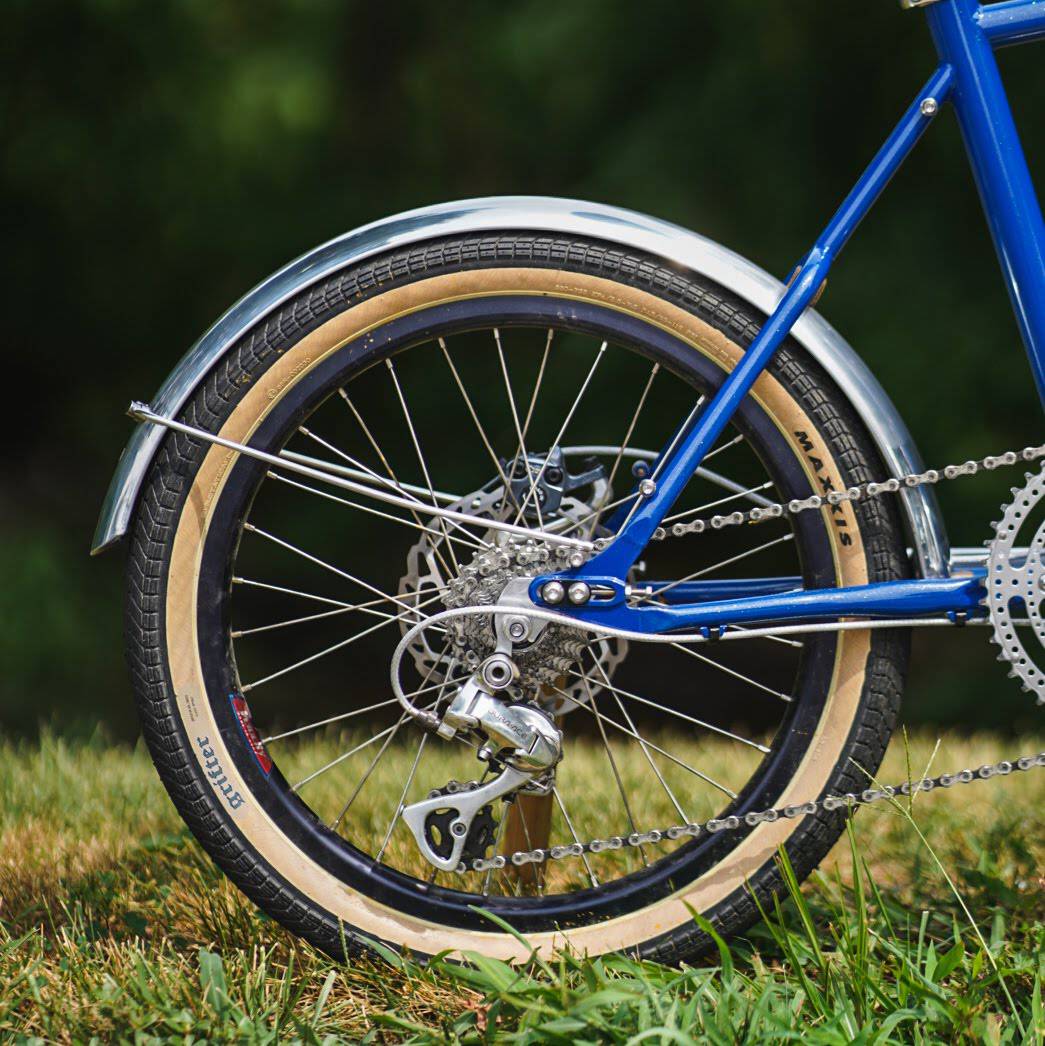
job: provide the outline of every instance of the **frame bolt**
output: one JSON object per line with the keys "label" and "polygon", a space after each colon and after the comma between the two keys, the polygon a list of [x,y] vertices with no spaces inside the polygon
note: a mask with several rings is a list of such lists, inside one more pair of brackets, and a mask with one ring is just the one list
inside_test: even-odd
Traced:
{"label": "frame bolt", "polygon": [[509,636],[514,640],[521,640],[525,638],[528,631],[528,627],[526,619],[521,617],[510,618],[507,624],[507,631]]}
{"label": "frame bolt", "polygon": [[932,97],[928,97],[921,102],[920,109],[921,113],[927,117],[934,116],[938,111],[939,106],[937,100]]}
{"label": "frame bolt", "polygon": [[568,596],[569,600],[572,604],[580,606],[588,602],[591,597],[591,590],[588,584],[579,581],[571,584],[568,590]]}
{"label": "frame bolt", "polygon": [[565,589],[561,582],[555,581],[549,581],[541,589],[541,595],[544,601],[550,605],[558,605],[564,600],[566,593]]}
{"label": "frame bolt", "polygon": [[656,484],[653,480],[648,478],[642,480],[638,485],[639,493],[644,497],[651,497],[657,489]]}

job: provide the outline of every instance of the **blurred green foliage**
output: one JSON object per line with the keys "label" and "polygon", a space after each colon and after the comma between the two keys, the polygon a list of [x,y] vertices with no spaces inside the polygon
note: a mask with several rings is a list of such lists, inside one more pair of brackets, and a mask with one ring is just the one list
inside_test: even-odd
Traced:
{"label": "blurred green foliage", "polygon": [[[265,1],[8,0],[0,42],[0,204],[5,232],[6,451],[0,475],[0,728],[29,731],[48,718],[69,729],[104,719],[118,735],[134,732],[133,714],[120,658],[120,557],[86,559],[94,518],[129,425],[121,413],[131,397],[147,397],[200,332],[251,284],[313,244],[383,214],[448,198],[499,193],[555,194],[604,200],[656,213],[720,240],[779,274],[786,274],[930,70],[934,55],[922,19],[887,0],[739,0],[711,3],[523,0],[514,4],[364,4],[353,0]],[[918,150],[836,270],[821,309],[873,366],[909,421],[930,463],[938,464],[1042,439],[1040,413],[953,120],[948,114]],[[1029,701],[1006,685],[977,633],[921,639],[907,718],[1000,727],[1029,721]],[[1000,56],[1031,166],[1045,183],[1045,88],[1040,49],[1022,48]],[[954,542],[979,543],[1008,487],[996,475],[944,493]]]}

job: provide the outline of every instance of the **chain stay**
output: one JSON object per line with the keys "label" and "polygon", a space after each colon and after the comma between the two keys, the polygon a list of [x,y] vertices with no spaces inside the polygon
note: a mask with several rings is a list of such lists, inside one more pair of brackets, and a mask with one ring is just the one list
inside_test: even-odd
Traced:
{"label": "chain stay", "polygon": [[626,837],[619,836],[502,855],[473,861],[470,868],[459,867],[458,872],[468,871],[483,872],[511,865],[538,864],[607,851],[656,843],[755,826],[764,822],[774,822],[782,818],[791,819],[819,812],[858,807],[941,788],[976,783],[1012,773],[1045,767],[1045,751],[1032,756],[1023,756],[1013,761],[1004,760],[979,767],[903,783],[894,787],[870,788],[858,793],[847,793],[841,796],[828,796],[818,800],[734,816],[634,833]]}

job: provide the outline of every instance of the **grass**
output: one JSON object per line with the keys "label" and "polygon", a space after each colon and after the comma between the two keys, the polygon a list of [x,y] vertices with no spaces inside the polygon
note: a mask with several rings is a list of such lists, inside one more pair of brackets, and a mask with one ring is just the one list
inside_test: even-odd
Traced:
{"label": "grass", "polygon": [[[257,911],[218,873],[181,825],[142,750],[44,737],[38,745],[0,742],[0,1038],[6,1041],[508,1042],[937,1042],[1042,1043],[1045,1032],[1042,984],[1045,961],[1045,774],[1042,770],[916,799],[912,807],[864,809],[818,874],[801,890],[795,883],[761,925],[702,964],[674,969],[620,958],[537,957],[520,969],[478,958],[471,967],[438,960],[425,967],[392,956],[339,966],[289,936]],[[1040,746],[981,735],[943,743],[934,764],[938,770],[964,767]],[[908,758],[919,776],[932,755],[935,739],[925,735],[892,745],[882,780],[904,780]]]}

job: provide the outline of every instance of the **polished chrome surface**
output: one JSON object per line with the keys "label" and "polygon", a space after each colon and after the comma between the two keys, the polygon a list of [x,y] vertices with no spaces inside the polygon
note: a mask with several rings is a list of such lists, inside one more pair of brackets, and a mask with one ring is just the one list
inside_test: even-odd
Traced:
{"label": "polished chrome surface", "polygon": [[[721,245],[678,226],[636,212],[600,204],[543,197],[492,197],[435,205],[380,220],[324,244],[287,265],[244,296],[207,331],[177,365],[152,401],[155,412],[170,419],[178,412],[208,372],[248,329],[302,290],[338,270],[379,253],[449,235],[519,231],[591,237],[651,255],[712,280],[766,314],[773,310],[784,288],[775,278]],[[832,376],[872,434],[888,474],[899,475],[921,471],[923,464],[906,426],[881,385],[845,340],[811,308],[796,323],[791,333]],[[139,426],[122,454],[108,491],[95,534],[92,551],[97,554],[120,540],[126,534],[141,483],[164,433],[158,425]],[[913,488],[899,493],[920,574],[939,577],[947,573],[948,547],[942,519],[931,489]]]}
{"label": "polished chrome surface", "polygon": [[[232,450],[241,455],[307,478],[317,480],[350,492],[367,496],[386,504],[460,524],[476,524],[476,516],[401,496],[390,491],[400,489],[397,484],[390,483],[391,490],[368,484],[364,484],[342,477],[345,469],[335,464],[315,460],[316,467],[303,465],[289,457],[271,454],[158,414],[149,405],[136,402],[131,404],[129,414],[137,420],[160,429],[167,428],[206,442]],[[508,533],[526,540],[535,538],[557,544],[590,550],[594,547],[591,542],[534,528],[529,528],[493,519],[480,518],[483,527]]]}
{"label": "polished chrome surface", "polygon": [[[1045,523],[1038,508],[1045,500],[1045,471],[1028,475],[1027,484],[1021,489],[1013,488],[1011,501],[1005,506],[990,543],[986,578],[987,604],[993,629],[992,642],[999,647],[998,659],[1009,663],[1009,676],[1020,680],[1023,691],[1036,695],[1038,705],[1045,705],[1045,675],[1042,649],[1045,645],[1045,618],[1041,615],[1045,604]],[[1025,642],[1026,633],[1015,627],[1020,620],[1029,622],[1037,643]],[[1020,548],[1015,542],[1031,538],[1029,546]]]}

